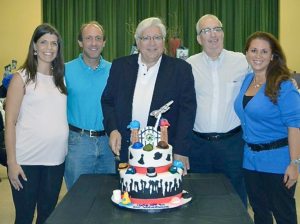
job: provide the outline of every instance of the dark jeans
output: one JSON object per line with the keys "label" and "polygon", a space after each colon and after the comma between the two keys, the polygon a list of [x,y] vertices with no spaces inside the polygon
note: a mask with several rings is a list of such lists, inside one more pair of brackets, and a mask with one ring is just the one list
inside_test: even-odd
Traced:
{"label": "dark jeans", "polygon": [[57,166],[23,165],[21,166],[27,178],[27,181],[24,181],[20,176],[19,178],[24,188],[19,191],[16,190],[11,186],[16,213],[15,224],[32,224],[35,208],[37,206],[37,219],[36,223],[41,224],[45,222],[45,221],[54,209],[56,205],[61,187],[63,178],[64,170],[64,163]]}
{"label": "dark jeans", "polygon": [[277,224],[296,224],[297,220],[296,205],[294,195],[296,187],[296,183],[292,188],[289,189],[285,187],[283,181],[284,175],[282,174],[263,173],[263,172],[252,171],[244,169],[245,182],[250,204],[254,212],[254,218],[255,224],[273,224],[273,219],[272,214],[273,214]]}
{"label": "dark jeans", "polygon": [[230,181],[236,191],[240,197],[246,208],[247,206],[247,197],[244,180],[242,167],[243,155],[244,142],[242,138],[242,131],[238,132],[238,133],[226,138],[212,141],[207,140],[203,139],[195,134],[194,133],[192,137],[193,147],[189,158],[190,162],[190,172],[203,173],[222,173],[229,178]]}

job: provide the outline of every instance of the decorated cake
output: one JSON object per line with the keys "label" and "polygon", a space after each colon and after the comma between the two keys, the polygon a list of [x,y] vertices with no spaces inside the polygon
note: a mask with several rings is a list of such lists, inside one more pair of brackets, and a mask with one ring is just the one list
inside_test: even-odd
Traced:
{"label": "decorated cake", "polygon": [[113,202],[121,206],[134,209],[163,209],[177,207],[186,203],[192,199],[189,197],[182,197],[188,193],[183,191],[182,182],[182,177],[184,166],[182,162],[178,160],[173,160],[172,146],[168,142],[168,128],[170,125],[166,119],[161,118],[161,114],[168,110],[173,101],[171,101],[159,109],[154,111],[150,115],[154,116],[158,119],[154,127],[147,127],[140,129],[140,125],[138,121],[132,121],[128,126],[131,131],[131,143],[129,150],[128,163],[119,163],[120,185],[120,191],[114,191],[112,198]]}

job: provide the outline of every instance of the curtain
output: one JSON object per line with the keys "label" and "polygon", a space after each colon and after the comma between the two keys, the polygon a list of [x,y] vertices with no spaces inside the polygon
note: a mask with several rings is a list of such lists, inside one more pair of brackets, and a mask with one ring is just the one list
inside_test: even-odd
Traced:
{"label": "curtain", "polygon": [[145,18],[154,16],[159,17],[163,20],[167,28],[168,37],[166,41],[166,48],[167,46],[168,38],[175,36],[179,37],[183,46],[189,49],[189,55],[195,54],[201,51],[201,47],[196,40],[196,31],[195,26],[199,18],[205,14],[214,14],[222,21],[225,35],[224,44],[226,49],[236,51],[243,51],[244,45],[247,38],[250,34],[258,30],[269,32],[278,38],[279,10],[279,0],[42,0],[43,16],[43,21],[54,25],[58,30],[62,36],[64,43],[64,52],[65,60],[68,61],[78,56],[81,51],[78,46],[77,39],[78,34],[81,24],[94,20],[98,21],[104,27],[107,40],[103,53],[104,58],[110,61],[118,57],[128,55],[134,42],[134,35],[135,29],[138,23]]}

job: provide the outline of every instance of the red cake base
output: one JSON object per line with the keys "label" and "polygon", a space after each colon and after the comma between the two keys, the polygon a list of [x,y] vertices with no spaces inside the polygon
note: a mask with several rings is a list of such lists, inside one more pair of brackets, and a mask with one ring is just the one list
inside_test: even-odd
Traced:
{"label": "red cake base", "polygon": [[133,204],[147,204],[151,205],[156,204],[165,204],[170,202],[173,198],[177,198],[180,199],[182,195],[182,193],[172,196],[163,198],[150,199],[146,199],[130,198],[130,199]]}

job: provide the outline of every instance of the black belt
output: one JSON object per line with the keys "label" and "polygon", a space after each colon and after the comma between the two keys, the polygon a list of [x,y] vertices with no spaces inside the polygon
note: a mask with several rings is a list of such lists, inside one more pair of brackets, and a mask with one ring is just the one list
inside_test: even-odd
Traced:
{"label": "black belt", "polygon": [[259,144],[255,144],[247,143],[247,144],[251,149],[253,151],[257,151],[257,152],[265,150],[270,150],[280,148],[288,145],[288,138],[283,138],[281,139],[267,143]]}
{"label": "black belt", "polygon": [[195,135],[206,140],[210,141],[214,141],[227,138],[236,134],[241,131],[241,126],[239,126],[233,129],[228,132],[224,133],[201,133],[194,131],[193,132]]}
{"label": "black belt", "polygon": [[83,133],[87,134],[91,137],[96,137],[103,136],[105,135],[105,131],[104,130],[100,131],[88,130],[82,129],[69,124],[69,128],[70,130],[75,132],[79,132],[83,134]]}

